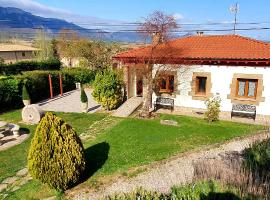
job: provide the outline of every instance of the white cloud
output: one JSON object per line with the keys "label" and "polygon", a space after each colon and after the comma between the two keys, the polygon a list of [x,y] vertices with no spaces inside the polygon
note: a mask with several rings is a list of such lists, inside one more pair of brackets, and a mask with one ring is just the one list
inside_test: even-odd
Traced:
{"label": "white cloud", "polygon": [[173,16],[175,20],[180,20],[184,18],[182,14],[178,13],[174,13]]}
{"label": "white cloud", "polygon": [[0,5],[4,7],[14,7],[19,8],[36,15],[44,17],[65,17],[66,15],[70,15],[73,14],[69,11],[62,9],[52,7],[36,2],[32,0],[0,0]]}
{"label": "white cloud", "polygon": [[73,13],[70,11],[63,9],[53,7],[42,4],[37,2],[33,0],[0,0],[0,6],[5,7],[15,7],[31,13],[38,16],[50,18],[56,18],[63,19],[70,22],[80,25],[83,27],[90,28],[97,28],[100,27],[93,24],[100,23],[119,23],[119,21],[102,19],[100,18],[89,16],[84,16]]}

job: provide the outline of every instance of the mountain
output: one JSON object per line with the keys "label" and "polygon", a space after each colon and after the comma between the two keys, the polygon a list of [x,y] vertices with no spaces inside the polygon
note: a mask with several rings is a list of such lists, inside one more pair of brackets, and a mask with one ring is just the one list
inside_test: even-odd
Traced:
{"label": "mountain", "polygon": [[53,34],[57,34],[61,29],[70,29],[76,31],[80,36],[87,37],[94,39],[100,39],[112,41],[134,42],[142,40],[138,33],[122,32],[107,32],[103,30],[99,29],[87,29],[72,23],[66,21],[61,19],[50,18],[46,18],[34,15],[30,13],[20,9],[11,7],[0,7],[0,31],[2,35],[5,34],[10,36],[15,35],[19,35],[24,38],[28,38],[30,39],[34,37],[37,29],[43,29],[49,33]]}

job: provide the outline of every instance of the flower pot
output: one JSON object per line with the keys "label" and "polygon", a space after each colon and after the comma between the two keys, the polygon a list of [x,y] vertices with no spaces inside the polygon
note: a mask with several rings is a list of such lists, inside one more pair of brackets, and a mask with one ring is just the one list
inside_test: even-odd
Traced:
{"label": "flower pot", "polygon": [[88,103],[87,102],[85,103],[81,103],[81,107],[83,112],[87,112],[88,107]]}
{"label": "flower pot", "polygon": [[23,104],[26,106],[31,104],[30,100],[23,100]]}

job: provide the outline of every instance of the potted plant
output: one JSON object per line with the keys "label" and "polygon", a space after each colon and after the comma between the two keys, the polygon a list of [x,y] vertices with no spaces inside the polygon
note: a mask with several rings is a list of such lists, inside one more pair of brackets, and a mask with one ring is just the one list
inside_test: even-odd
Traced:
{"label": "potted plant", "polygon": [[31,103],[28,91],[25,85],[23,85],[22,92],[22,99],[25,106],[32,104]]}
{"label": "potted plant", "polygon": [[83,112],[87,112],[88,106],[88,99],[86,94],[83,88],[81,88],[81,97],[80,95],[81,101],[81,107]]}

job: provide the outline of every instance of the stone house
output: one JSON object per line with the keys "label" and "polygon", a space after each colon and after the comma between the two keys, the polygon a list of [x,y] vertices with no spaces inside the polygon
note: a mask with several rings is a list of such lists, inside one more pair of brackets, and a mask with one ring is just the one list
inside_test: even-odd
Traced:
{"label": "stone house", "polygon": [[39,50],[39,49],[32,47],[23,45],[13,44],[0,44],[0,58],[3,58],[5,63],[12,63],[20,61],[25,61],[34,59],[34,53]]}
{"label": "stone house", "polygon": [[270,116],[270,44],[265,42],[237,35],[198,35],[180,38],[157,45],[152,44],[146,47],[120,53],[113,58],[118,60],[124,68],[127,94],[128,98],[136,96],[145,96],[144,91],[145,84],[144,75],[145,66],[151,64],[153,68],[152,76],[156,78],[152,100],[153,103],[157,96],[166,97],[173,99],[175,110],[186,110],[194,112],[206,110],[205,100],[214,96],[219,96],[221,99],[221,107],[222,113],[229,118],[233,104],[246,104],[256,106],[256,111],[257,117]]}

